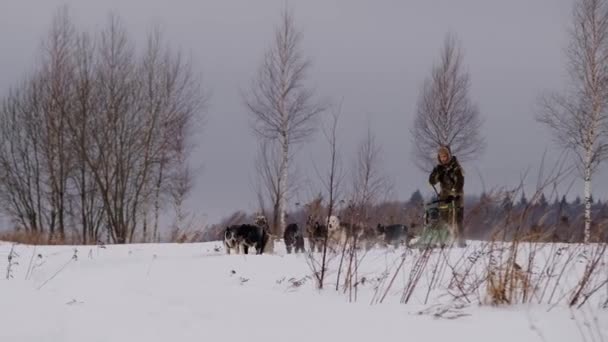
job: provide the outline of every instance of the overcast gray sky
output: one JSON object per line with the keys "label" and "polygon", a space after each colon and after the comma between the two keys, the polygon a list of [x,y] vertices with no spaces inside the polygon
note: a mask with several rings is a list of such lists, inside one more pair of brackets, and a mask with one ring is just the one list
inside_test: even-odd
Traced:
{"label": "overcast gray sky", "polygon": [[[367,117],[383,149],[385,168],[396,184],[395,191],[397,198],[406,200],[416,188],[428,192],[427,176],[417,171],[412,160],[409,126],[412,122],[420,85],[437,57],[445,34],[449,31],[456,33],[463,44],[465,63],[471,75],[471,96],[478,104],[485,121],[483,132],[488,142],[486,152],[480,160],[464,165],[466,176],[465,192],[478,194],[482,188],[479,173],[483,176],[487,188],[516,185],[527,167],[533,170],[527,184],[532,187],[535,183],[535,169],[544,150],[552,145],[548,131],[533,120],[534,100],[542,90],[560,87],[564,83],[563,50],[572,0],[412,0],[406,1],[384,0],[307,0],[291,2],[298,26],[303,32],[304,50],[314,60],[309,79],[320,95],[344,100],[339,140],[348,166],[358,140],[365,134]],[[272,31],[284,4],[284,0],[213,0],[197,1],[175,0],[79,0],[67,1],[45,0],[0,0],[0,90],[4,91],[30,69],[34,62],[34,54],[57,6],[67,2],[78,25],[93,30],[104,23],[108,11],[117,10],[132,34],[139,39],[154,23],[160,23],[173,44],[192,54],[199,70],[203,72],[205,85],[212,91],[207,124],[193,156],[194,164],[204,163],[189,205],[200,217],[215,221],[237,209],[256,210],[256,200],[250,184],[256,145],[248,125],[248,117],[239,96],[239,88],[248,85],[272,37]],[[320,166],[328,157],[324,150],[325,142],[320,138],[302,147],[295,158],[303,173],[315,177],[310,167],[313,160]],[[608,191],[604,167],[595,179],[595,195],[600,198]],[[302,193],[296,200],[305,200],[306,193]]]}

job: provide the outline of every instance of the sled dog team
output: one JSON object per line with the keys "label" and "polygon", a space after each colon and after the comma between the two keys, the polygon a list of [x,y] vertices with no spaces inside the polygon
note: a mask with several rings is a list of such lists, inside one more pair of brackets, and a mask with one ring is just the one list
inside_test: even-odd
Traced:
{"label": "sled dog team", "polygon": [[[411,238],[405,225],[400,224],[386,225],[378,224],[376,229],[365,228],[360,225],[341,222],[339,216],[331,216],[321,223],[309,216],[306,223],[306,231],[308,238],[310,252],[323,252],[326,236],[328,248],[334,249],[356,239],[359,246],[369,249],[378,242],[383,242],[387,245],[392,245],[397,247],[401,244],[408,244]],[[254,224],[246,224],[227,226],[224,232],[224,245],[227,253],[240,253],[249,254],[249,249],[256,249],[256,254],[269,253],[274,249],[272,239],[269,233],[269,227],[265,216],[259,215],[255,220]],[[303,232],[296,223],[289,223],[285,229],[283,235],[283,241],[288,254],[293,252],[298,253],[305,251],[305,238]],[[328,225],[324,224],[329,221]]]}
{"label": "sled dog team", "polygon": [[[306,223],[306,231],[308,238],[310,251],[322,251],[327,235],[327,246],[333,249],[337,246],[343,246],[349,241],[357,241],[357,245],[369,249],[379,242],[397,247],[401,243],[408,245],[413,236],[406,225],[396,224],[386,226],[378,224],[376,228],[366,227],[356,223],[342,222],[339,216],[334,215],[320,221],[308,216]],[[455,209],[440,218],[448,223],[450,240],[457,242],[459,247],[464,247],[464,228],[463,223],[464,213],[463,198],[464,174],[460,165],[448,146],[441,146],[438,151],[437,156],[438,163],[432,171],[429,177],[429,183],[435,189],[438,200],[453,203]],[[269,226],[265,216],[259,215],[253,224],[231,225],[224,230],[224,245],[227,253],[235,252],[248,254],[249,248],[254,248],[257,254],[273,251],[274,241],[269,234]],[[304,251],[304,235],[296,223],[289,223],[284,231],[283,238],[286,247],[287,253]],[[440,188],[438,193],[435,187],[439,182]]]}

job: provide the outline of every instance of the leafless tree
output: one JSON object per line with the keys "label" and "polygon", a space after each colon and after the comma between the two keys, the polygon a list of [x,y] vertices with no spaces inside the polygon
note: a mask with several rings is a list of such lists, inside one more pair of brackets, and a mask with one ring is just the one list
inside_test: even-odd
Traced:
{"label": "leafless tree", "polygon": [[[346,239],[342,241],[341,254],[336,283],[336,290],[338,290],[340,278],[344,261],[348,259],[348,269],[345,284],[351,284],[352,276],[356,274],[356,263],[357,245],[362,242],[358,239],[364,236],[366,231],[371,230],[371,211],[378,202],[381,196],[388,193],[390,186],[389,178],[382,171],[382,149],[377,143],[368,121],[367,133],[358,146],[351,170],[351,188],[348,197],[348,204],[341,216],[347,220],[342,223]],[[354,268],[355,272],[351,272]]]}
{"label": "leafless tree", "polygon": [[106,128],[90,133],[93,154],[85,156],[100,190],[107,222],[112,242],[127,243],[134,232],[142,197],[139,192],[143,189],[150,171],[146,153],[148,147],[146,143],[152,132],[145,130],[148,122],[143,116],[144,111],[137,103],[138,92],[135,72],[136,60],[135,51],[119,18],[112,14],[107,26],[101,33],[99,40],[99,57],[95,75],[97,80],[99,101],[99,109],[102,114],[95,126]]}
{"label": "leafless tree", "polygon": [[453,154],[457,155],[461,161],[471,160],[479,156],[485,150],[485,141],[480,132],[482,124],[478,107],[470,98],[470,78],[468,72],[464,70],[462,53],[459,44],[454,35],[448,34],[445,39],[443,47],[441,51],[439,64],[433,66],[430,79],[425,80],[418,100],[416,116],[412,130],[414,149],[414,153],[418,167],[428,173],[433,167],[435,154],[439,146],[445,145],[450,147]]}
{"label": "leafless tree", "polygon": [[389,190],[390,183],[388,177],[383,173],[382,164],[382,148],[376,143],[376,139],[371,129],[369,122],[366,135],[359,145],[351,170],[351,175],[352,185],[350,197],[350,201],[359,218],[364,221],[368,214],[368,210],[377,203],[381,195],[386,194]]}
{"label": "leafless tree", "polygon": [[303,56],[301,49],[301,33],[296,29],[293,16],[287,9],[282,12],[280,25],[276,28],[273,43],[266,53],[261,66],[248,94],[244,96],[245,103],[253,119],[253,129],[259,138],[274,141],[278,141],[280,148],[278,188],[279,199],[278,203],[279,221],[277,235],[284,228],[285,222],[286,199],[288,191],[288,176],[292,146],[303,141],[313,133],[318,115],[324,110],[324,106],[314,99],[312,90],[305,86],[305,78],[311,62]]}
{"label": "leafless tree", "polygon": [[162,47],[157,32],[152,33],[141,61],[137,60],[130,42],[118,18],[111,15],[107,29],[101,34],[100,43],[98,77],[101,112],[107,114],[100,119],[104,130],[92,132],[95,155],[88,160],[100,190],[107,219],[112,231],[112,239],[120,243],[131,241],[148,204],[154,198],[155,215],[159,215],[159,188],[170,196],[171,186],[165,186],[171,178],[162,176],[181,171],[186,153],[184,142],[189,136],[189,127],[193,122],[192,118],[199,114],[205,99],[201,94],[199,80],[194,75],[189,64],[179,54],[174,54],[167,48]]}
{"label": "leafless tree", "polygon": [[[162,32],[157,28],[148,35],[146,51],[139,71],[143,78],[142,83],[144,92],[143,105],[151,119],[148,123],[148,128],[155,135],[150,137],[151,146],[148,151],[152,170],[154,190],[149,189],[148,195],[153,192],[154,224],[152,235],[154,241],[159,241],[158,223],[161,205],[164,201],[163,194],[167,195],[174,208],[178,221],[183,221],[183,202],[188,196],[193,186],[192,169],[187,160],[193,149],[192,136],[202,130],[205,120],[203,113],[206,108],[207,96],[201,87],[201,80],[193,71],[192,63],[181,56],[181,52],[172,53],[169,47],[164,46]],[[144,230],[144,240],[148,235]]]}
{"label": "leafless tree", "polygon": [[541,109],[537,115],[537,120],[550,128],[557,143],[573,152],[576,157],[576,163],[584,181],[585,222],[584,241],[589,243],[591,224],[591,211],[592,177],[598,166],[608,155],[608,114],[607,110],[608,90],[608,2],[604,0],[579,0],[575,3],[572,15],[572,27],[570,31],[570,41],[566,52],[570,77],[569,88],[562,93],[551,93],[541,97]]}
{"label": "leafless tree", "polygon": [[[183,140],[188,137],[188,129],[194,115],[198,114],[204,99],[200,95],[200,83],[193,75],[190,65],[183,60],[179,54],[174,54],[160,46],[159,39],[153,35],[150,39],[141,64],[134,60],[132,49],[118,19],[112,16],[108,28],[101,36],[101,60],[100,77],[103,112],[108,113],[105,124],[107,129],[96,138],[102,163],[95,162],[93,169],[101,189],[109,221],[118,242],[131,241],[137,225],[142,206],[152,198],[154,179],[157,188],[163,184],[163,173],[170,174],[172,166],[182,166],[179,157],[183,149]],[[158,201],[154,212],[158,213]]]}

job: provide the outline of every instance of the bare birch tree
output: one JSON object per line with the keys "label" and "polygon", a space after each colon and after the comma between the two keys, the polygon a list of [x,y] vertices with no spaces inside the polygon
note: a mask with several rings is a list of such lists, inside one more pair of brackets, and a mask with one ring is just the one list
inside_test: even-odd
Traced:
{"label": "bare birch tree", "polygon": [[482,124],[478,107],[470,98],[470,78],[468,72],[464,69],[462,52],[455,35],[447,34],[440,55],[440,63],[434,65],[431,72],[431,77],[424,82],[417,104],[417,110],[412,130],[414,149],[414,153],[418,167],[425,172],[430,172],[435,162],[435,154],[439,146],[449,146],[452,152],[462,161],[474,159],[480,155],[485,150],[485,140],[482,136],[480,131]]}
{"label": "bare birch tree", "polygon": [[282,12],[280,25],[275,30],[273,43],[266,53],[257,75],[251,86],[250,92],[245,97],[245,103],[253,118],[253,129],[259,138],[278,142],[280,147],[278,191],[279,195],[278,207],[279,217],[278,230],[273,234],[280,234],[285,224],[286,199],[288,191],[288,176],[292,146],[305,140],[314,132],[317,117],[324,109],[322,104],[314,100],[313,91],[305,86],[306,75],[311,62],[303,56],[301,49],[301,33],[296,29],[293,16],[287,9]]}
{"label": "bare birch tree", "polygon": [[[208,97],[201,87],[201,78],[194,73],[191,61],[185,59],[179,52],[173,53],[168,46],[163,46],[164,41],[162,33],[158,28],[148,35],[146,50],[140,66],[141,84],[143,91],[142,103],[148,118],[147,129],[152,133],[146,153],[149,158],[150,166],[151,188],[144,191],[149,198],[145,205],[149,205],[152,198],[154,217],[152,234],[153,241],[160,241],[158,227],[161,204],[168,199],[172,204],[175,211],[178,227],[182,225],[186,215],[183,211],[183,203],[187,198],[193,186],[192,170],[188,160],[194,146],[191,139],[194,134],[203,130],[205,119],[204,114]],[[143,237],[146,241],[149,233],[144,225]]]}
{"label": "bare birch tree", "polygon": [[608,2],[604,0],[579,0],[575,3],[572,15],[572,27],[570,31],[570,41],[566,52],[570,79],[569,87],[564,93],[550,93],[541,98],[541,109],[537,115],[536,119],[550,128],[557,143],[573,152],[576,157],[576,163],[584,181],[584,197],[585,213],[584,242],[590,242],[591,218],[592,177],[598,166],[608,155],[608,113],[607,109],[608,91]]}

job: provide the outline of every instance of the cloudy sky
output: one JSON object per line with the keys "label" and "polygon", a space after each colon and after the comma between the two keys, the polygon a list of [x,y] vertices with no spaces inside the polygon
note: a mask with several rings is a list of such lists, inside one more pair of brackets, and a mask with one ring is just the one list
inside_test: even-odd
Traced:
{"label": "cloudy sky", "polygon": [[[358,142],[366,132],[368,119],[383,149],[383,167],[394,180],[396,198],[405,199],[417,188],[428,192],[427,177],[414,167],[409,129],[413,119],[419,89],[437,56],[446,32],[456,33],[463,44],[465,63],[471,75],[471,97],[478,104],[485,121],[483,133],[487,140],[486,153],[477,161],[464,165],[466,173],[466,193],[479,193],[484,183],[486,188],[516,185],[527,168],[532,168],[526,185],[533,187],[536,182],[536,168],[545,149],[556,156],[548,131],[533,120],[535,99],[542,90],[559,88],[565,81],[563,50],[571,7],[571,0],[412,0],[406,1],[384,0],[309,0],[292,2],[298,27],[303,31],[304,52],[314,61],[308,79],[319,95],[337,100],[343,99],[343,112],[339,140],[344,159],[348,166]],[[78,26],[88,29],[100,28],[110,10],[118,12],[133,35],[141,42],[146,31],[154,24],[161,24],[172,44],[191,54],[211,94],[206,127],[197,140],[199,146],[193,153],[193,163],[203,166],[189,205],[199,216],[214,221],[236,209],[255,210],[257,205],[251,183],[256,145],[248,125],[248,117],[239,95],[239,89],[248,85],[269,42],[285,0],[171,0],[79,0],[67,1],[45,0],[0,0],[0,91],[4,91],[33,66],[35,53],[57,6],[68,3]],[[305,200],[315,183],[314,162],[320,169],[328,158],[321,135],[316,140],[300,147],[295,159],[302,174],[312,179],[293,200]],[[608,188],[605,169],[596,175],[596,193],[599,198]],[[571,194],[582,193],[577,187]]]}

